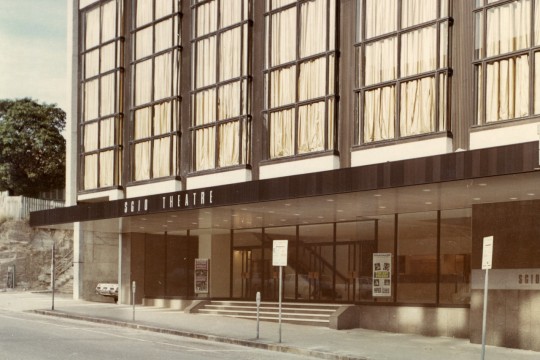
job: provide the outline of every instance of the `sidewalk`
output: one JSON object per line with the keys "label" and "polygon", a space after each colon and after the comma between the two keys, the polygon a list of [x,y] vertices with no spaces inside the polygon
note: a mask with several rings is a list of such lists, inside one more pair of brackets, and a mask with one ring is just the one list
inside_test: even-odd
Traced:
{"label": "sidewalk", "polygon": [[[462,339],[435,337],[426,337],[415,335],[389,333],[360,329],[346,330],[332,330],[328,328],[286,324],[282,324],[282,342],[278,343],[279,335],[279,327],[278,323],[260,322],[260,338],[256,339],[256,321],[196,314],[186,314],[180,311],[160,308],[137,306],[135,310],[135,321],[133,321],[133,307],[128,305],[119,305],[108,303],[97,303],[74,300],[64,295],[55,295],[55,310],[51,311],[52,303],[51,294],[41,294],[26,292],[0,292],[0,308],[13,311],[31,311],[38,314],[63,317],[109,324],[228,343],[325,359],[338,360],[368,359],[373,360],[421,360],[425,359],[476,360],[481,358],[481,346]],[[540,359],[540,353],[529,351],[487,346],[485,358],[491,360],[519,360]]]}

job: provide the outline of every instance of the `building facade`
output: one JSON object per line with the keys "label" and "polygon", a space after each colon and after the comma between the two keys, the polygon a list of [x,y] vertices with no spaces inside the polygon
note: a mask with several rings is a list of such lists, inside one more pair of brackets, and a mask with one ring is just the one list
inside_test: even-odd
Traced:
{"label": "building facade", "polygon": [[[33,213],[30,222],[35,226],[72,226],[75,231],[75,297],[93,300],[97,281],[119,281],[121,303],[151,299],[253,299],[259,290],[265,300],[277,300],[278,274],[272,263],[272,240],[288,240],[288,266],[284,268],[284,298],[288,301],[354,304],[361,308],[357,326],[374,329],[481,340],[483,273],[481,266],[483,237],[495,236],[487,341],[495,345],[540,350],[540,248],[538,243],[540,203],[539,168],[540,82],[540,0],[69,0],[71,97],[69,132],[67,208]],[[373,277],[375,256],[388,253],[390,278],[383,284]],[[210,277],[204,287],[195,286],[195,259],[208,259]],[[131,299],[130,283],[137,281],[137,299]]]}

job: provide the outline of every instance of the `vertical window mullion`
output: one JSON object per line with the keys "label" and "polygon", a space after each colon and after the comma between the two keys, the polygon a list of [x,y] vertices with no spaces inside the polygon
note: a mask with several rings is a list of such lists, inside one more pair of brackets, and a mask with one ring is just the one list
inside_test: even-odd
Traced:
{"label": "vertical window mullion", "polygon": [[[330,48],[330,10],[330,4],[331,0],[326,0],[326,41],[325,48],[326,52],[325,59],[325,94],[324,119],[324,145],[323,143],[324,150],[328,150],[330,148],[329,143],[329,133],[328,135],[329,124],[328,107],[329,109],[328,103],[330,100],[329,87],[329,83],[330,59],[331,55],[329,54]],[[335,64],[335,58],[334,60],[334,66]]]}
{"label": "vertical window mullion", "polygon": [[295,6],[296,8],[296,24],[295,28],[296,32],[296,44],[295,75],[295,102],[294,109],[295,109],[293,126],[294,132],[294,137],[293,154],[296,155],[298,154],[298,130],[299,114],[300,106],[298,105],[299,99],[299,88],[300,68],[302,64],[300,55],[301,29],[302,25],[301,18],[301,5],[297,2]]}
{"label": "vertical window mullion", "polygon": [[214,2],[215,10],[217,14],[216,21],[216,32],[214,36],[216,37],[215,45],[216,47],[215,52],[216,56],[215,61],[216,61],[215,66],[216,71],[215,74],[215,79],[216,85],[214,85],[215,97],[215,114],[214,125],[215,129],[214,132],[215,136],[214,155],[215,155],[214,168],[219,168],[219,154],[221,145],[219,140],[220,136],[221,128],[219,124],[219,92],[221,76],[221,71],[220,67],[221,59],[221,38],[223,33],[222,29],[221,22],[220,0],[215,0]]}

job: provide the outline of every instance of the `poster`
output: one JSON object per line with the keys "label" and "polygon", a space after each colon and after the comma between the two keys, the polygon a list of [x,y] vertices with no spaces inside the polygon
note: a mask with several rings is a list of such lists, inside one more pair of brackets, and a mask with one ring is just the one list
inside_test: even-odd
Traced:
{"label": "poster", "polygon": [[373,297],[391,297],[391,290],[392,286],[391,281],[391,277],[392,271],[391,267],[392,261],[392,253],[373,253],[373,280],[372,293]]}
{"label": "poster", "polygon": [[195,294],[208,294],[209,270],[209,259],[195,259]]}

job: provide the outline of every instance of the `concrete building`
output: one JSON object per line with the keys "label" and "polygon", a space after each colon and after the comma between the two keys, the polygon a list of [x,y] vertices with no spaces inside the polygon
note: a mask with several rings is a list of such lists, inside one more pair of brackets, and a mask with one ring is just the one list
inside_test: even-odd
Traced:
{"label": "concrete building", "polygon": [[288,240],[288,266],[284,268],[284,297],[287,301],[356,304],[359,308],[358,327],[481,340],[483,272],[481,266],[483,237],[494,236],[493,269],[491,273],[487,343],[540,351],[540,189],[539,184],[540,60],[540,6],[539,0],[84,0],[69,1],[71,65],[67,208],[32,213],[32,226],[66,226],[75,229],[75,298],[95,299],[94,288],[100,280],[120,283],[120,303],[131,303],[130,282],[137,281],[137,298],[228,299],[253,299],[258,290],[266,300],[277,300],[277,269],[272,266],[272,240]]}

